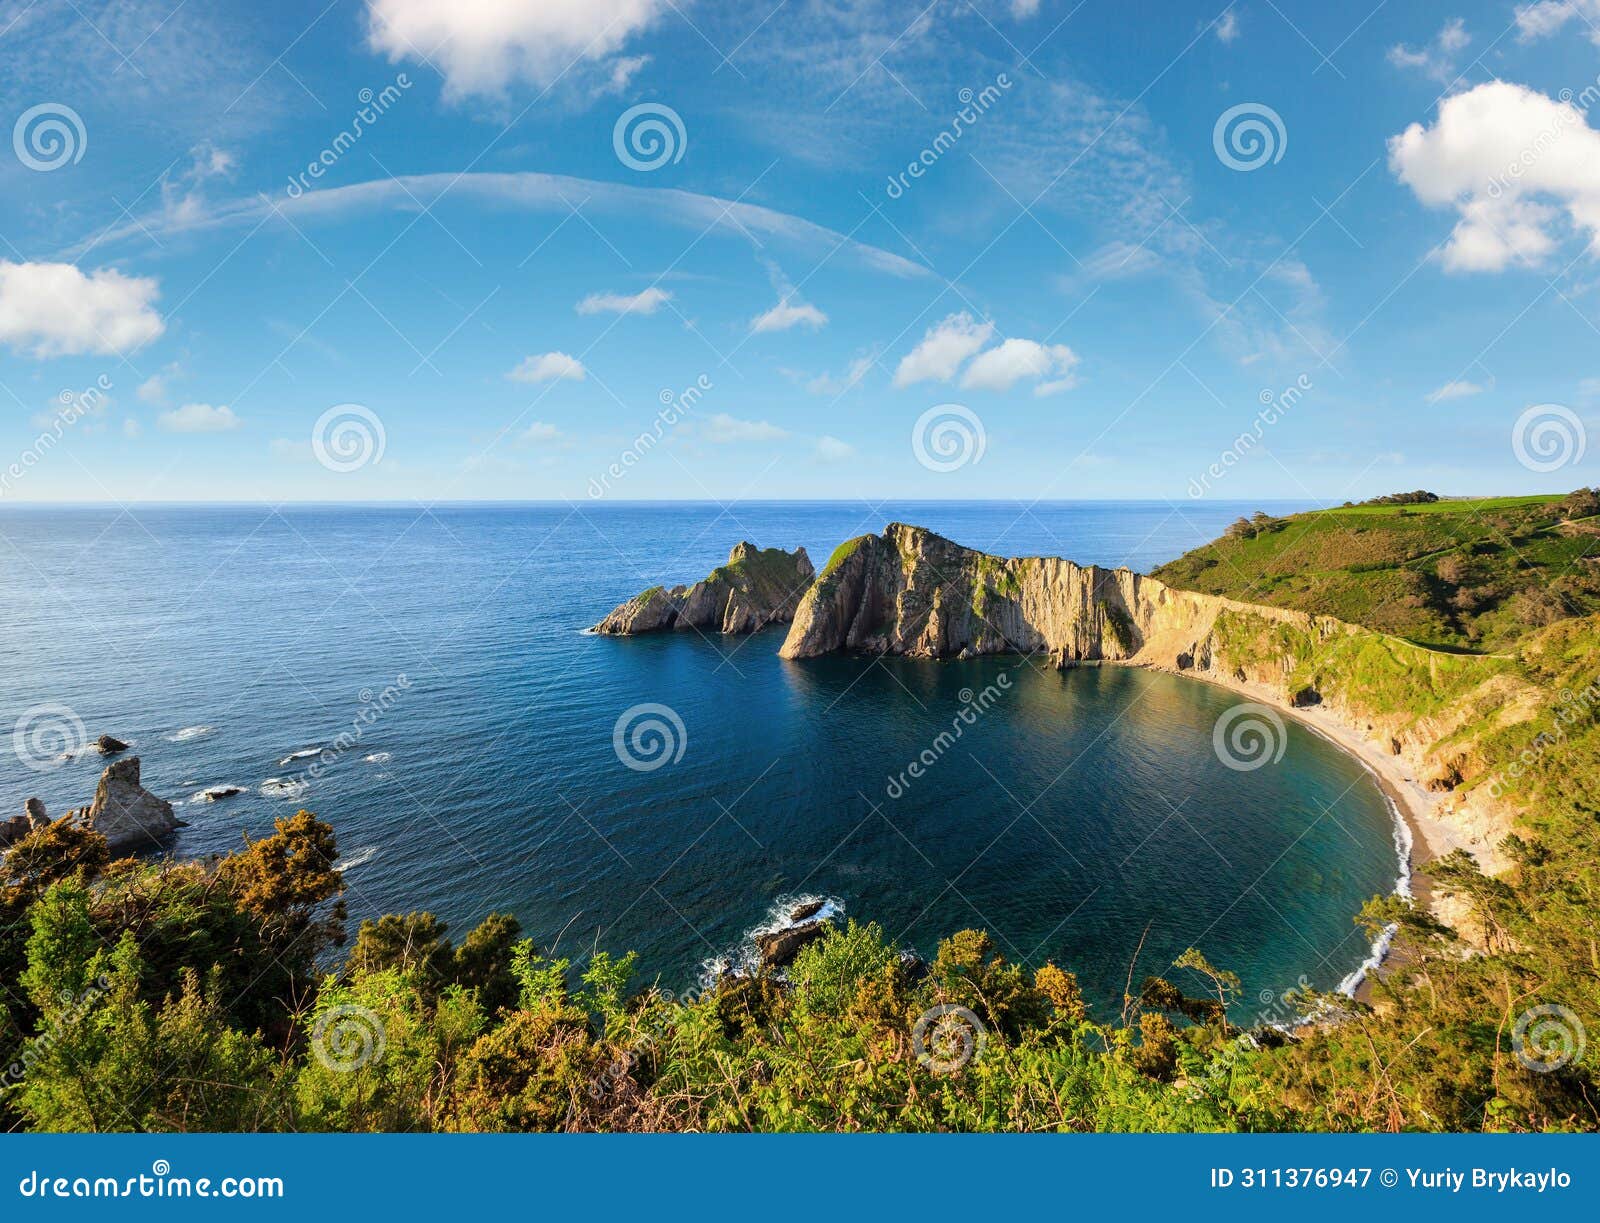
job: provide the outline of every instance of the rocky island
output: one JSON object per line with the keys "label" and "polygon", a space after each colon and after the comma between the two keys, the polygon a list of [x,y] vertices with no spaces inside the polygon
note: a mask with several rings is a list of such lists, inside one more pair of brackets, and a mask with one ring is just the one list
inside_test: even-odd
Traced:
{"label": "rocky island", "polygon": [[780,549],[759,549],[748,541],[738,543],[730,552],[728,562],[692,586],[652,587],[614,609],[592,629],[596,634],[626,636],[674,629],[739,634],[754,632],[769,625],[790,622],[815,572],[803,546],[789,553]]}

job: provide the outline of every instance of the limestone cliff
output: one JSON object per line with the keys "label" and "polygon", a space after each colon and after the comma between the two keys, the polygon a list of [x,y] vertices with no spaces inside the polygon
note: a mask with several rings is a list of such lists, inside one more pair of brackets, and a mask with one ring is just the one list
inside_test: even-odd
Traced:
{"label": "limestone cliff", "polygon": [[670,629],[693,629],[730,634],[749,633],[776,623],[789,623],[815,571],[803,547],[788,553],[780,549],[758,549],[750,542],[741,542],[732,549],[727,563],[693,586],[653,587],[611,611],[593,630],[599,634],[633,635]]}
{"label": "limestone cliff", "polygon": [[[1088,660],[1138,660],[1188,668],[1220,611],[1229,606],[1256,608],[1217,597],[1176,590],[1127,569],[1110,570],[1047,557],[1003,558],[963,547],[922,528],[896,523],[879,536],[864,536],[842,545],[801,602],[780,654],[799,659],[844,649],[931,658],[1013,652],[1049,652],[1059,664]],[[1348,627],[1336,622],[1261,607],[1264,616],[1294,618],[1324,636]]]}

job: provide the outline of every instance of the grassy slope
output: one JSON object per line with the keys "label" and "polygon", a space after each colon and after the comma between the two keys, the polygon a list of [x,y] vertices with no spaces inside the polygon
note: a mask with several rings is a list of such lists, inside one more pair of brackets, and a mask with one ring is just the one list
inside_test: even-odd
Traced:
{"label": "grassy slope", "polygon": [[1222,538],[1157,569],[1154,576],[1173,586],[1327,615],[1433,647],[1488,651],[1505,650],[1531,630],[1565,617],[1600,610],[1600,533],[1564,524],[1564,498],[1521,497],[1437,502],[1418,506],[1356,506],[1294,515],[1249,538]]}

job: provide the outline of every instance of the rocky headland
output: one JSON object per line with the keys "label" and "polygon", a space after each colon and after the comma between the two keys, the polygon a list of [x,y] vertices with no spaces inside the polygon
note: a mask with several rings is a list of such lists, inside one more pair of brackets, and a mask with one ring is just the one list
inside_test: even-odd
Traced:
{"label": "rocky headland", "polygon": [[592,628],[595,633],[623,636],[670,630],[696,630],[729,634],[751,633],[772,624],[789,623],[814,576],[814,568],[803,547],[790,552],[779,549],[760,549],[746,541],[733,547],[727,563],[693,586],[652,587],[616,608]]}
{"label": "rocky headland", "polygon": [[1304,721],[1368,764],[1412,828],[1419,859],[1468,848],[1489,871],[1503,866],[1499,844],[1510,830],[1514,812],[1480,782],[1485,772],[1473,735],[1528,719],[1539,706],[1540,693],[1500,659],[1436,651],[1329,617],[1178,589],[1127,569],[1106,569],[1049,557],[1005,558],[966,548],[923,528],[898,523],[840,545],[801,601],[780,654],[798,660],[843,650],[934,659],[1005,653],[1043,654],[1057,667],[1118,663],[1164,670],[1214,682]]}

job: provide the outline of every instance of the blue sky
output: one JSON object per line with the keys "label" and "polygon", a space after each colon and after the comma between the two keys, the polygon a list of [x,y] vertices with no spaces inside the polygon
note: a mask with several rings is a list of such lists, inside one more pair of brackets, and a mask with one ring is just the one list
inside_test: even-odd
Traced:
{"label": "blue sky", "polygon": [[940,0],[924,5],[698,0],[346,0],[265,5],[0,1],[0,95],[13,138],[0,172],[0,500],[751,498],[1357,498],[1414,486],[1450,493],[1564,490],[1596,480],[1586,435],[1600,420],[1600,0],[1355,6],[1247,0],[1229,5]]}

